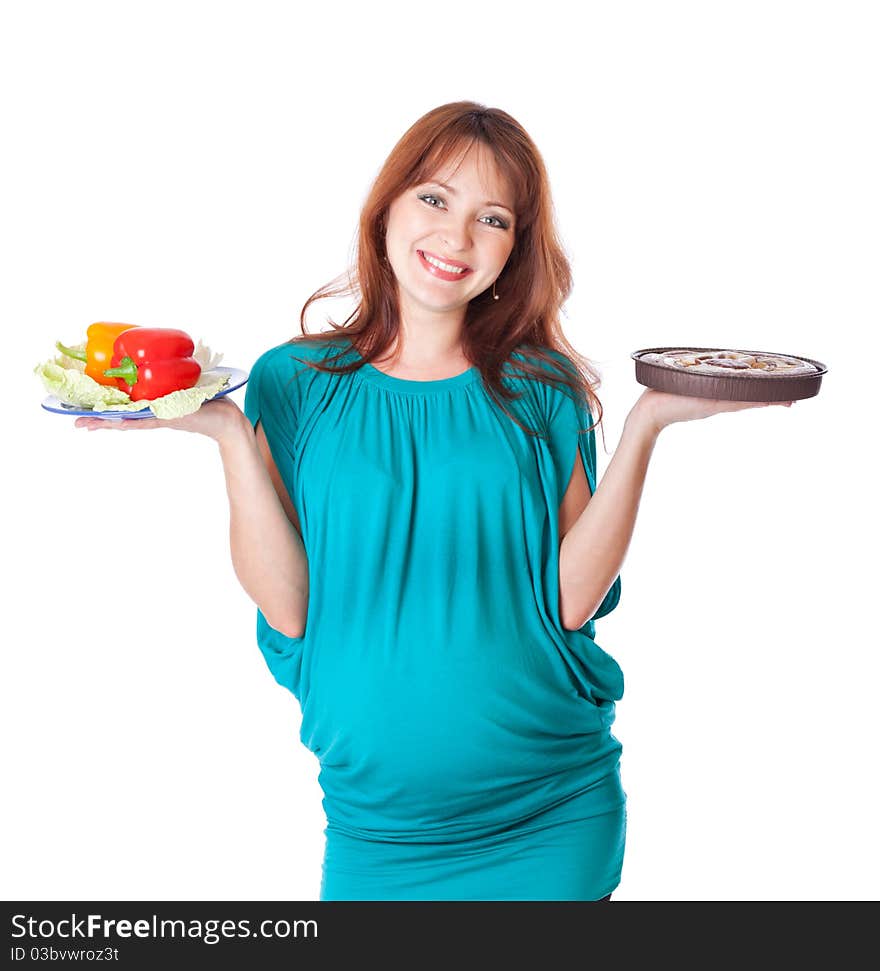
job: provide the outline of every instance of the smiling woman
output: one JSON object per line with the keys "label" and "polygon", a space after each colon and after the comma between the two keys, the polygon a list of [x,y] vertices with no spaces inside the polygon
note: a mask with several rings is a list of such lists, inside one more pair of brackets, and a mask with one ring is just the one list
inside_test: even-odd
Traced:
{"label": "smiling woman", "polygon": [[623,686],[620,668],[594,641],[594,619],[614,609],[620,596],[618,577],[590,620],[573,630],[562,619],[559,548],[595,484],[592,372],[580,370],[559,326],[560,305],[571,287],[569,268],[555,233],[543,162],[524,129],[503,111],[465,102],[441,106],[417,121],[395,146],[370,192],[361,215],[357,269],[345,276],[361,301],[350,319],[326,333],[307,334],[304,314],[312,301],[346,291],[323,288],[302,309],[303,335],[265,351],[253,365],[245,402],[245,415],[265,435],[266,461],[300,530],[310,581],[304,617],[258,611],[257,642],[276,681],[297,695],[303,713],[300,739],[318,757],[327,823],[321,899],[605,899],[619,882],[625,838],[625,796],[619,775],[620,744],[609,731]]}

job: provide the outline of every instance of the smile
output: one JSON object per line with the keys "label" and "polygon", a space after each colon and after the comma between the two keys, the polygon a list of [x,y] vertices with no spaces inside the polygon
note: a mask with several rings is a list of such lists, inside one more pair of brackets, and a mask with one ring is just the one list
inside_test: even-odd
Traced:
{"label": "smile", "polygon": [[436,277],[443,280],[453,281],[461,279],[473,271],[469,268],[458,268],[435,258],[426,256],[422,251],[417,251],[422,266],[429,272]]}

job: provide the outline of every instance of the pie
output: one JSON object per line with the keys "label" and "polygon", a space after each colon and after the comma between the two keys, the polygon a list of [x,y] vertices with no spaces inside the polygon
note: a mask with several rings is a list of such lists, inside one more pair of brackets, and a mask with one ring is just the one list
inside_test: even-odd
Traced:
{"label": "pie", "polygon": [[641,354],[639,360],[645,363],[668,366],[685,373],[709,374],[726,377],[740,375],[750,377],[765,375],[783,376],[810,375],[820,373],[819,368],[805,360],[772,353],[750,353],[734,350],[713,350],[696,352],[691,348]]}

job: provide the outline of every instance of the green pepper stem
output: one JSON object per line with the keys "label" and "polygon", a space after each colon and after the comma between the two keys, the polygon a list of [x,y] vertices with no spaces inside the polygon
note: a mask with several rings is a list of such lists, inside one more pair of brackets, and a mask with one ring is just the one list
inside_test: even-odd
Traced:
{"label": "green pepper stem", "polygon": [[128,385],[136,385],[138,377],[138,369],[131,357],[125,356],[120,362],[118,366],[106,370],[102,373],[108,377],[121,377]]}
{"label": "green pepper stem", "polygon": [[69,357],[83,362],[87,362],[86,350],[81,351],[64,346],[60,342],[56,342],[56,348],[64,354]]}

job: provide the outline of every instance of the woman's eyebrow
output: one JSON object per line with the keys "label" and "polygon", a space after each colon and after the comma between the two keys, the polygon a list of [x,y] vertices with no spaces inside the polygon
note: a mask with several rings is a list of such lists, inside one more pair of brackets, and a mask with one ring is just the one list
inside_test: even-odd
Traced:
{"label": "woman's eyebrow", "polygon": [[[451,186],[442,182],[432,180],[426,184],[436,185],[445,189],[453,195],[457,195],[457,191]],[[500,202],[494,201],[487,201],[483,204],[490,206],[496,206],[505,209],[513,215],[513,209]]]}

